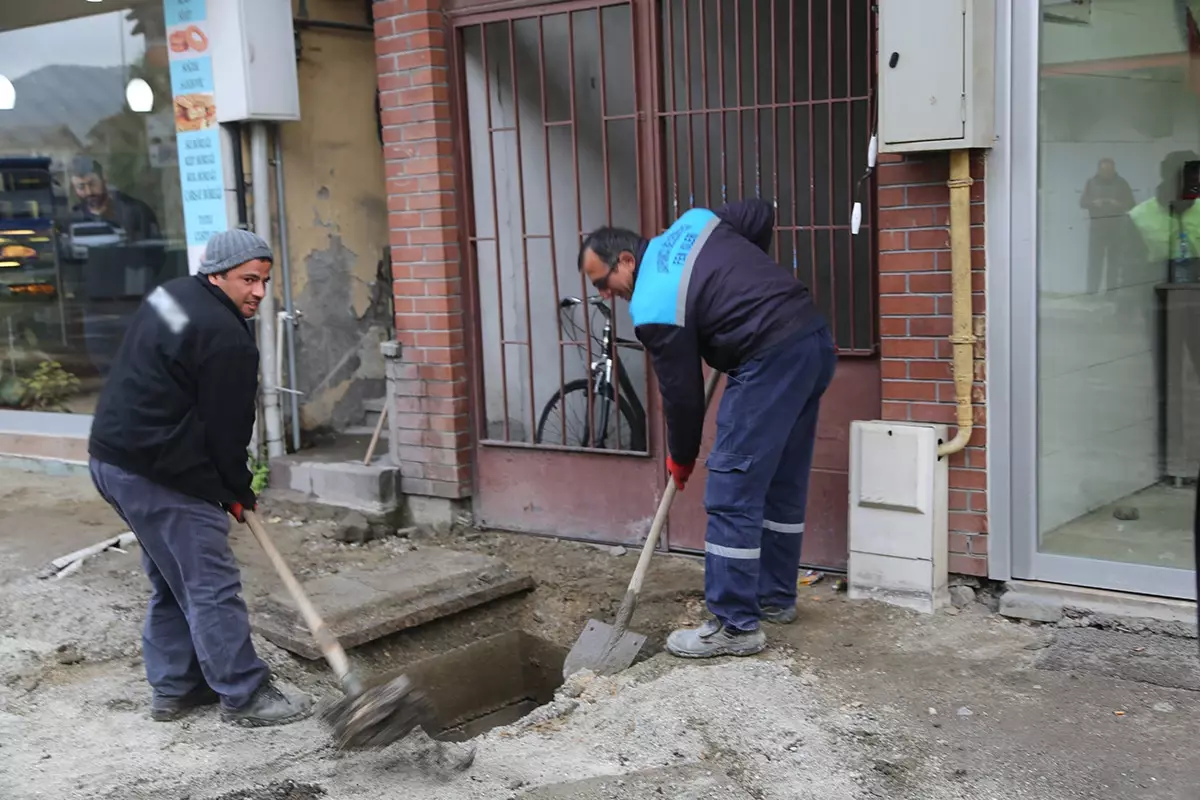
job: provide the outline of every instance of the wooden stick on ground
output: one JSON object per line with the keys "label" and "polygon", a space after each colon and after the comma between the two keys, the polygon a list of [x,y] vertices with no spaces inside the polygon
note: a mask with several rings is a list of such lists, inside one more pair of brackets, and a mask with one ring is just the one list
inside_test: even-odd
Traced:
{"label": "wooden stick on ground", "polygon": [[372,460],[384,425],[388,416],[389,402],[385,402],[370,442],[363,462],[364,466],[369,466]]}

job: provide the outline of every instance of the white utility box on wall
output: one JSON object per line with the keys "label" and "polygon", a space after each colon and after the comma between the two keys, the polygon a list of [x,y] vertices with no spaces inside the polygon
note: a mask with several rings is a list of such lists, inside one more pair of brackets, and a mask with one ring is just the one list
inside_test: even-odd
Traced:
{"label": "white utility box on wall", "polygon": [[207,0],[209,36],[212,42],[212,65],[216,96],[216,117],[222,123],[241,121],[295,121],[300,119],[298,80],[291,0]]}
{"label": "white utility box on wall", "polygon": [[948,601],[948,458],[937,458],[938,445],[947,439],[948,429],[946,425],[876,421],[854,421],[851,426],[849,537],[849,592],[851,599],[873,599],[931,614]]}
{"label": "white utility box on wall", "polygon": [[879,9],[878,79],[879,83],[879,148],[881,152],[904,152],[993,147],[994,134],[995,94],[995,0],[880,0]]}

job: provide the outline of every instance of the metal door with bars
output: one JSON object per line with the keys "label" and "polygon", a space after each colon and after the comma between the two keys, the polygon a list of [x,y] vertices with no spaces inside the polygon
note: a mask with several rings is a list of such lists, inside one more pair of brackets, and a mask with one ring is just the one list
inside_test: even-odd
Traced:
{"label": "metal door with bars", "polygon": [[[848,432],[850,420],[877,418],[881,408],[875,306],[874,187],[862,181],[874,117],[873,13],[871,0],[663,0],[659,3],[661,91],[657,114],[663,137],[662,165],[666,194],[660,228],[693,206],[715,207],[730,200],[756,195],[774,204],[776,219],[772,256],[804,281],[832,327],[840,358],[838,373],[823,402],[810,487],[803,559],[808,564],[843,569],[847,558]],[[671,548],[702,552],[706,522],[701,491],[683,492],[670,514]],[[851,234],[851,208],[856,199],[863,205],[859,234]],[[715,437],[715,413],[708,415],[701,460]],[[705,475],[699,466],[693,479],[699,487]]]}
{"label": "metal door with bars", "polygon": [[640,136],[645,82],[639,83],[632,3],[589,0],[454,17],[453,24],[456,53],[460,158],[465,177],[465,248],[472,285],[474,417],[477,436],[475,514],[482,525],[600,541],[633,542],[645,536],[661,487],[661,467],[650,455],[658,449],[657,401],[644,352],[634,340],[627,309],[592,301],[576,260],[582,233],[607,223],[643,230],[654,217],[643,195],[651,173]]}
{"label": "metal door with bars", "polygon": [[[688,208],[753,195],[772,200],[777,214],[773,255],[807,282],[834,328],[843,361],[823,417],[811,497],[807,559],[834,566],[844,561],[846,439],[849,419],[879,415],[875,317],[872,187],[862,186],[863,232],[851,238],[848,215],[872,127],[871,0],[576,0],[481,13],[468,11],[452,16],[460,164],[464,178],[464,242],[470,280],[476,463],[476,516],[483,525],[608,542],[635,542],[644,535],[663,487],[662,426],[652,372],[632,334],[627,310],[592,303],[576,262],[581,235],[604,223],[657,232]],[[673,549],[703,548],[702,491],[681,494],[667,533]]]}

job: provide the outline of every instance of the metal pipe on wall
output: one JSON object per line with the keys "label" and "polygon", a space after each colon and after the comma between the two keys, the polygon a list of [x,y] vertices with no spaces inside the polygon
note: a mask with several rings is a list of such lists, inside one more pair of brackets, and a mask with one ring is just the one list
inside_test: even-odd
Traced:
{"label": "metal pipe on wall", "polygon": [[[243,221],[241,214],[245,211],[245,179],[242,155],[242,127],[238,124],[221,124],[219,129],[220,135],[219,139],[222,157],[223,179],[226,192],[225,197],[228,228],[240,227]],[[261,398],[258,398],[255,409],[255,421],[252,431],[249,446],[256,461],[262,457],[262,433],[264,428]]]}
{"label": "metal pipe on wall", "polygon": [[293,451],[298,451],[301,446],[301,438],[295,340],[295,329],[297,322],[293,301],[285,191],[284,160],[281,130],[276,126],[274,141],[274,158],[276,189],[276,208],[279,225],[280,250],[278,260],[281,267],[285,316],[283,320],[287,351],[288,369],[288,383]]}
{"label": "metal pipe on wall", "polygon": [[[261,364],[261,380],[268,459],[285,455],[278,387],[276,383],[276,360],[279,356],[275,347],[275,327],[277,323],[273,288],[268,288],[259,307],[259,345]],[[267,241],[271,241],[269,130],[266,123],[254,121],[251,125],[251,178],[253,193],[254,225],[255,232]]]}
{"label": "metal pipe on wall", "polygon": [[236,225],[240,227],[248,225],[248,212],[246,201],[245,168],[242,144],[241,125],[240,121],[226,125],[232,133],[232,141],[238,145],[232,148],[233,167],[236,190],[236,206],[237,210]]}
{"label": "metal pipe on wall", "polygon": [[974,347],[976,340],[973,331],[970,226],[970,188],[973,183],[970,173],[970,151],[963,149],[950,152],[950,224],[952,299],[952,332],[950,338],[953,349],[953,375],[957,408],[957,430],[953,439],[938,448],[938,457],[951,455],[965,449],[971,437],[973,426],[973,408],[971,395],[974,377]]}

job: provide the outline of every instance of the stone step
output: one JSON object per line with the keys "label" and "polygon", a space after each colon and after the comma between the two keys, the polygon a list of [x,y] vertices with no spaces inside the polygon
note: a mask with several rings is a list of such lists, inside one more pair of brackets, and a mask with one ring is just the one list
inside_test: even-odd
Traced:
{"label": "stone step", "polygon": [[327,450],[316,450],[271,459],[270,489],[295,492],[321,503],[359,511],[369,515],[389,514],[402,507],[399,469],[382,458],[382,448],[377,446],[376,456],[372,464],[364,466],[362,460],[366,451],[366,440],[356,437]]}
{"label": "stone step", "polygon": [[[341,433],[350,436],[365,436],[369,439],[374,433],[375,422],[379,421],[377,415],[376,418],[371,424],[367,425],[350,426],[344,429]],[[388,438],[388,426],[385,425],[381,431],[380,440],[383,441]]]}
{"label": "stone step", "polygon": [[373,432],[374,427],[377,423],[384,407],[386,403],[385,397],[367,399],[362,402],[363,412],[363,424],[370,429],[368,433]]}

